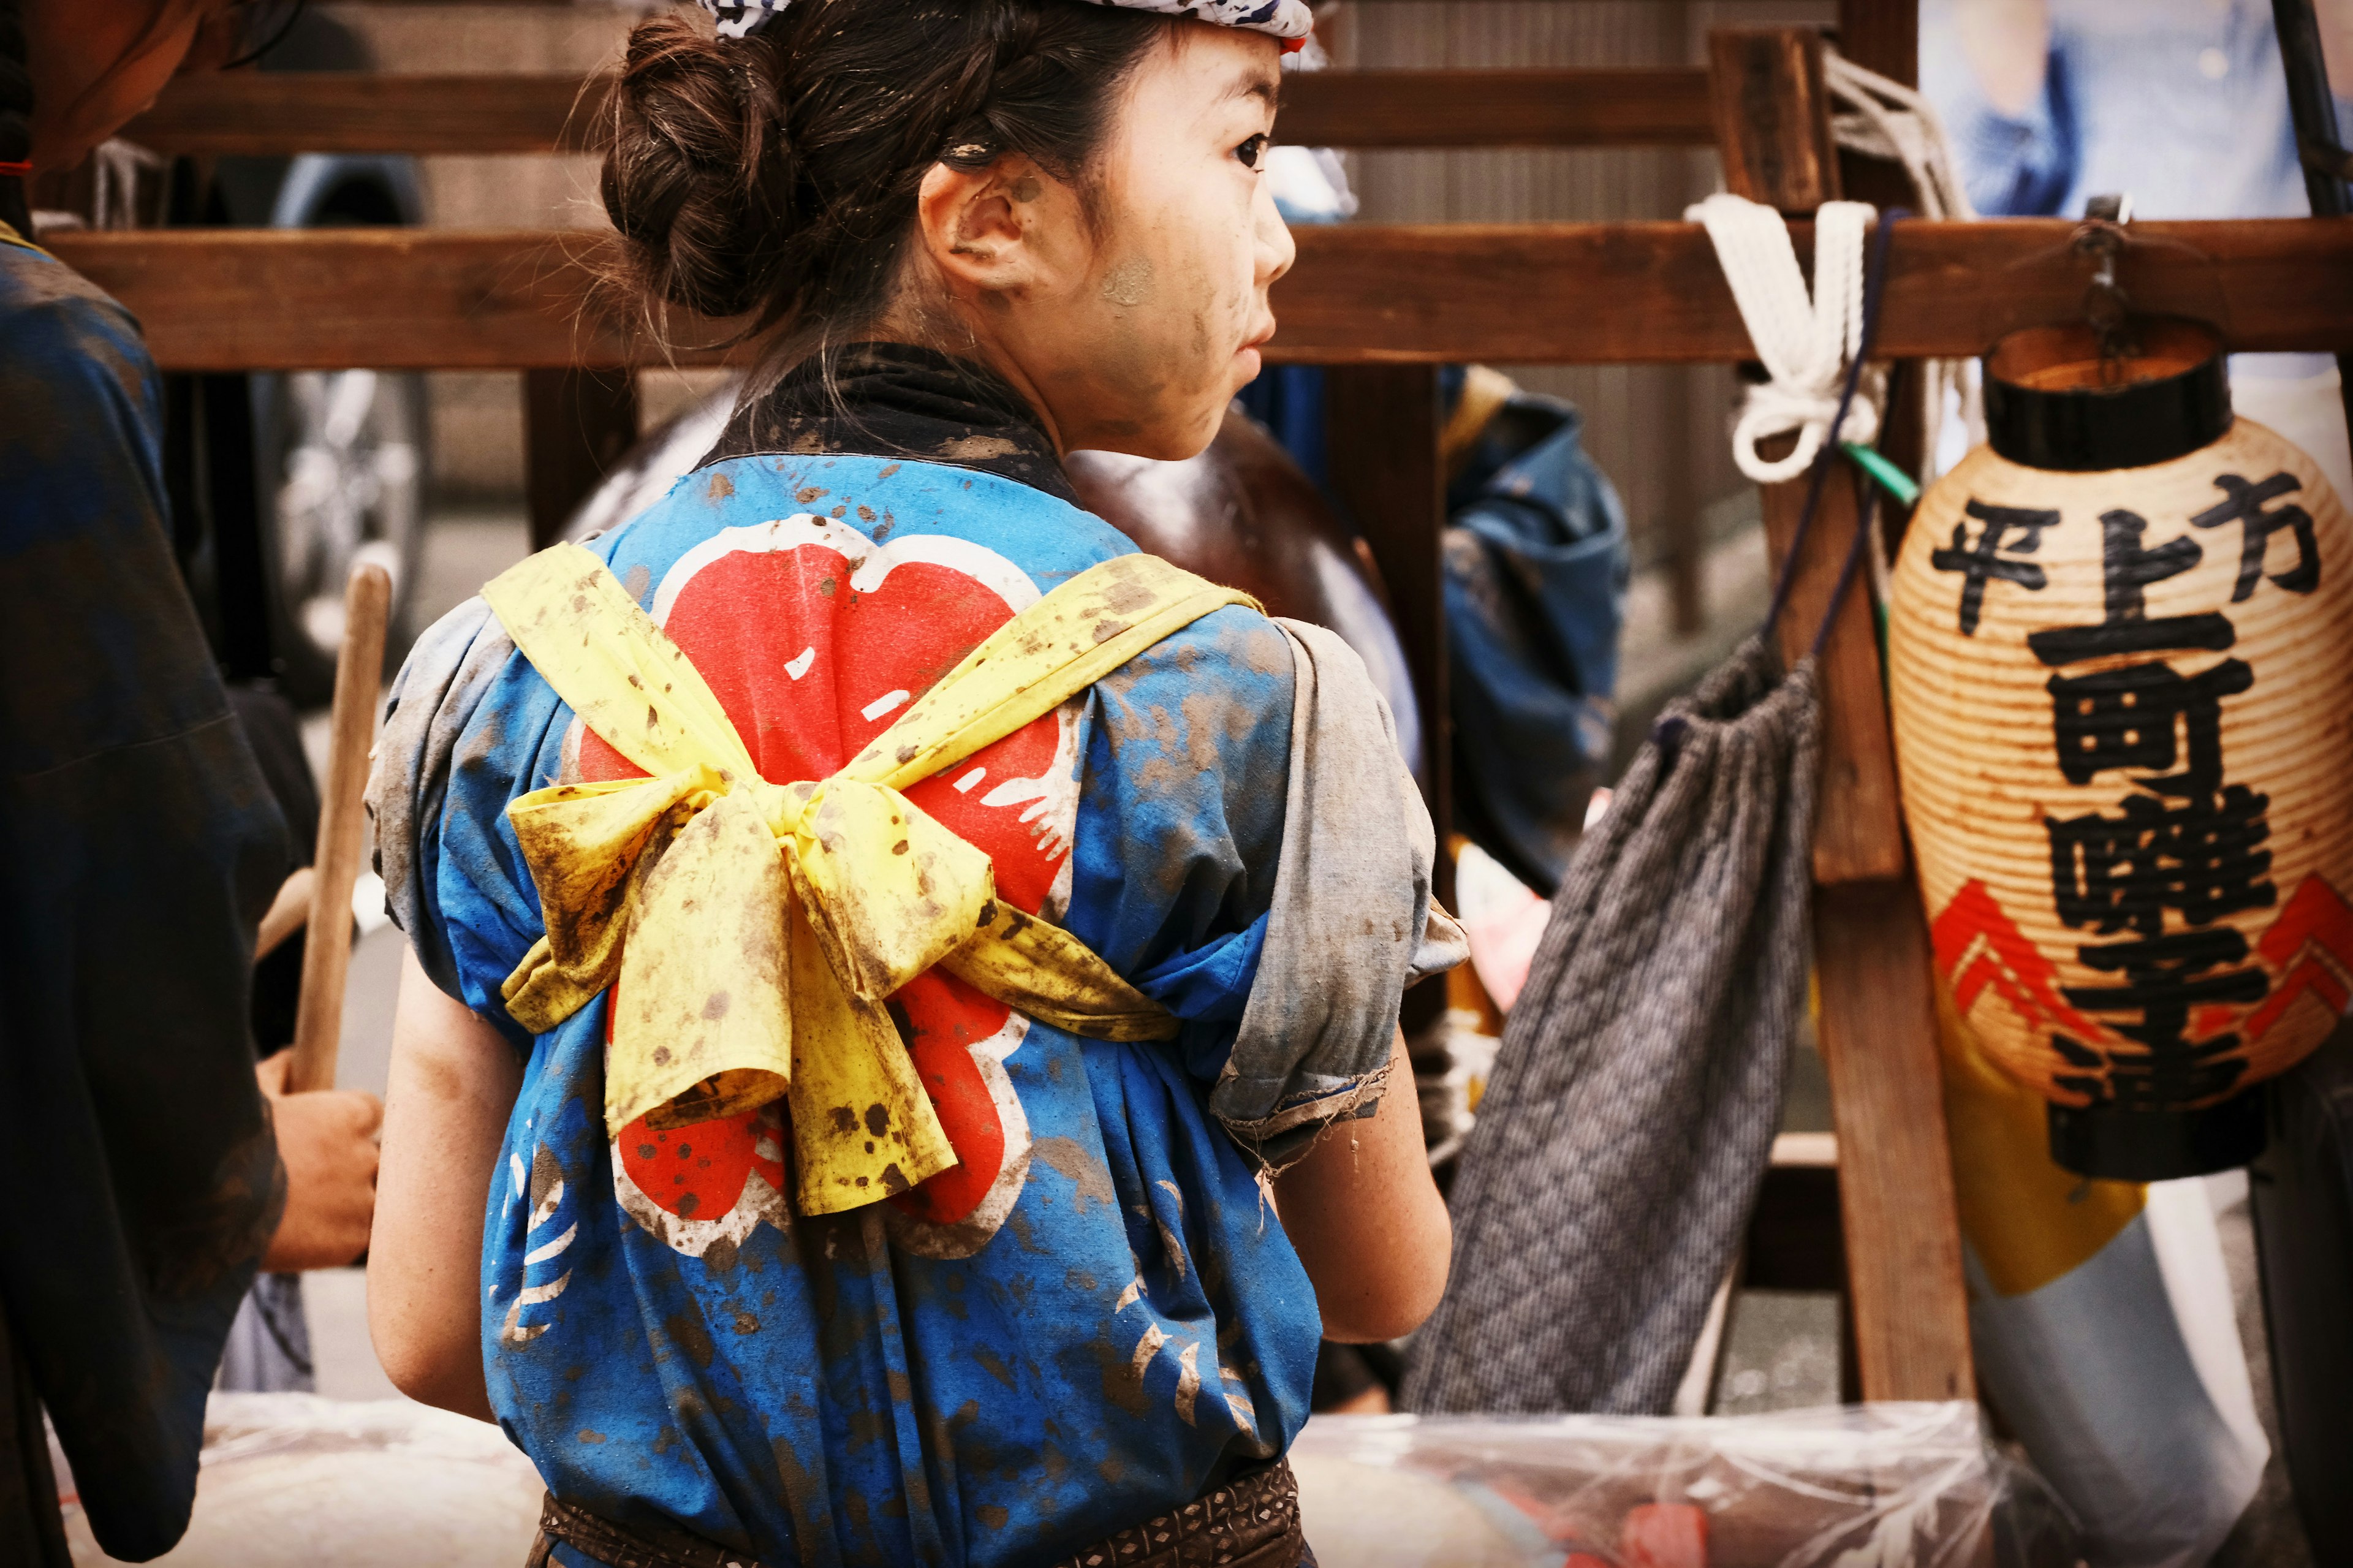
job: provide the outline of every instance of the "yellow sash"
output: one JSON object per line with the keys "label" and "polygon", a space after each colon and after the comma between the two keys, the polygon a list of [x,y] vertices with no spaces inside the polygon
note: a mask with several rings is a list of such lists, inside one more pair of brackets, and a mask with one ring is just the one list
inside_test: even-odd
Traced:
{"label": "yellow sash", "polygon": [[566,543],[534,555],[486,585],[483,595],[523,655],[591,730],[650,777],[542,788],[512,801],[507,809],[541,899],[547,931],[502,987],[511,1016],[535,1034],[550,1030],[617,980],[606,1069],[606,1123],[613,1135],[638,1118],[670,1127],[734,1114],[785,1098],[793,1124],[801,1212],[839,1213],[905,1189],[957,1163],[883,1002],[934,963],[1024,1015],[1099,1039],[1169,1038],[1176,1022],[1066,931],[997,901],[990,858],[915,807],[900,791],[1029,723],[1153,645],[1218,607],[1254,602],[1147,555],[1122,556],[1079,574],[997,630],[831,779],[780,784],[764,780],[717,698],[686,657],[595,554]]}
{"label": "yellow sash", "polygon": [[0,221],[0,243],[26,249],[54,260],[54,256],[4,221]]}

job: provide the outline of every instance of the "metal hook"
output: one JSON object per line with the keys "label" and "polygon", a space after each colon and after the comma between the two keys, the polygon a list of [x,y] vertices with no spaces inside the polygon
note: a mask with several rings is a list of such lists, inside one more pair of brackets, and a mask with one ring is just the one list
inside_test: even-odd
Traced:
{"label": "metal hook", "polygon": [[2130,299],[2116,279],[2116,261],[2126,242],[2126,226],[2131,221],[2132,203],[2128,193],[2094,195],[2087,201],[2084,218],[2073,235],[2070,247],[2078,254],[2092,258],[2095,266],[2084,297],[2084,313],[2098,342],[2104,384],[2120,375],[2119,362],[2137,349],[2129,329]]}

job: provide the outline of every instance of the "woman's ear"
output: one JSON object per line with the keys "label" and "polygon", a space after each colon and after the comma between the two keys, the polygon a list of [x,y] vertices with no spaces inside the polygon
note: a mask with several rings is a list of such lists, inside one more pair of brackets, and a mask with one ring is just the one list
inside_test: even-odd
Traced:
{"label": "woman's ear", "polygon": [[1053,295],[1077,283],[1087,260],[1085,214],[1078,193],[1024,156],[1008,154],[982,170],[964,170],[938,163],[927,172],[918,193],[918,225],[923,248],[952,292],[968,297]]}

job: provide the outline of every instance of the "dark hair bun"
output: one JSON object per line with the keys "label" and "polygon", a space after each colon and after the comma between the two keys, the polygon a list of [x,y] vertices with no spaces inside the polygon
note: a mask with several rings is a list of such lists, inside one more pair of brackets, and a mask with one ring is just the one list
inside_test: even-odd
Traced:
{"label": "dark hair bun", "polygon": [[781,113],[774,49],[763,39],[715,40],[681,16],[666,16],[638,25],[629,37],[624,70],[611,102],[611,140],[600,185],[606,211],[627,244],[637,280],[648,292],[707,316],[733,317],[768,310],[780,291],[783,251],[776,239],[795,227],[790,205],[794,181]]}
{"label": "dark hair bun", "polygon": [[635,27],[611,107],[602,198],[625,246],[629,280],[649,295],[714,318],[755,317],[747,332],[781,321],[835,336],[864,331],[889,304],[925,173],[938,162],[979,167],[1008,153],[1028,155],[1061,178],[1083,178],[1103,137],[1121,83],[1172,26],[1166,18],[1132,9],[1055,0],[799,0],[749,39],[714,38],[697,16],[660,16]]}

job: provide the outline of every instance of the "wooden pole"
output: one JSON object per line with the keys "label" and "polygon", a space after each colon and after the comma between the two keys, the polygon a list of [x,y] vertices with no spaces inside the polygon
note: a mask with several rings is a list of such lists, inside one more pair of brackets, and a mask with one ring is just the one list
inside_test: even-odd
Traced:
{"label": "wooden pole", "polygon": [[[1407,662],[1419,715],[1425,755],[1425,796],[1440,849],[1432,872],[1432,896],[1446,909],[1455,908],[1451,831],[1451,730],[1443,595],[1444,474],[1439,448],[1442,420],[1437,367],[1428,363],[1330,365],[1325,372],[1326,442],[1331,480],[1375,558]],[[1399,1019],[1409,1039],[1417,1038],[1446,1011],[1446,987],[1427,983],[1406,993]]]}
{"label": "wooden pole", "polygon": [[1453,908],[1452,861],[1442,850],[1451,832],[1451,725],[1443,597],[1442,531],[1445,523],[1444,480],[1438,445],[1442,420],[1436,367],[1426,363],[1331,365],[1325,374],[1326,445],[1332,482],[1369,548],[1380,573],[1414,688],[1425,750],[1426,801],[1442,852],[1433,871],[1433,892],[1447,908]]}
{"label": "wooden pole", "polygon": [[288,1092],[330,1089],[335,1083],[340,1029],[351,952],[352,898],[365,839],[364,789],[368,773],[388,623],[391,580],[381,566],[364,563],[353,570],[346,593],[344,634],[334,685],[327,779],[314,858],[314,871],[292,1053],[287,1076]]}
{"label": "wooden pole", "polygon": [[[1871,608],[1860,584],[1839,606],[1820,659],[1826,725],[1815,854],[1814,933],[1823,1058],[1831,1079],[1849,1289],[1862,1394],[1870,1400],[1946,1400],[1975,1397],[1957,1207],[1943,1106],[1927,931],[1909,868]],[[1727,184],[1736,193],[1787,211],[1809,210],[1841,189],[1828,130],[1818,32],[1788,29],[1721,31],[1710,38]],[[1794,540],[1807,480],[1767,486],[1762,492],[1767,539],[1777,567],[1794,547],[1800,551],[1788,605],[1778,629],[1784,658],[1800,657],[1823,616],[1858,521],[1851,475],[1834,473],[1803,545]]]}

